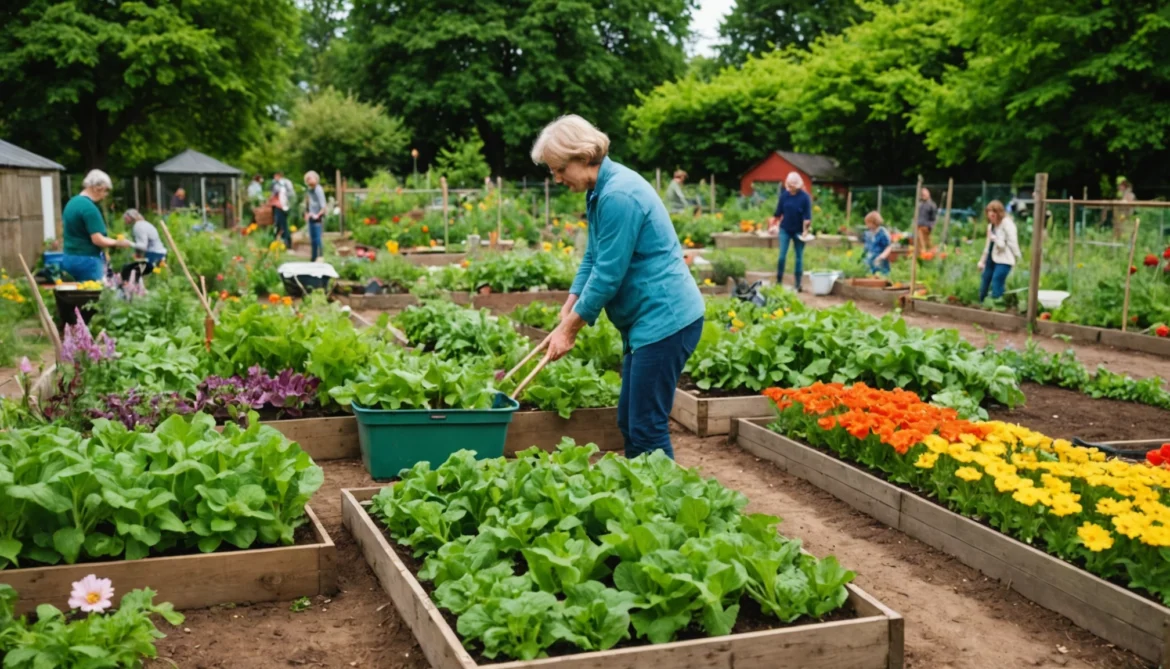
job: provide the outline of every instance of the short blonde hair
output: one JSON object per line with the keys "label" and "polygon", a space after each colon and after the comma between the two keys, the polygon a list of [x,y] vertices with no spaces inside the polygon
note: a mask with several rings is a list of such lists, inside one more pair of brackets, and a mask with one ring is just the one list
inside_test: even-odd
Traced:
{"label": "short blonde hair", "polygon": [[533,146],[531,153],[532,160],[537,164],[543,163],[552,167],[561,167],[573,160],[580,160],[589,165],[600,164],[603,158],[607,155],[610,143],[609,137],[583,118],[573,113],[558,118],[546,126],[541,132]]}
{"label": "short blonde hair", "polygon": [[875,211],[871,211],[865,216],[864,221],[867,224],[872,224],[876,225],[880,227],[884,222],[882,217],[879,212]]}
{"label": "short blonde hair", "polygon": [[320,178],[316,171],[311,170],[307,172],[303,176],[304,181],[308,181],[310,177],[319,182]]}
{"label": "short blonde hair", "polygon": [[804,188],[804,179],[798,172],[792,171],[786,176],[785,185],[797,188]]}
{"label": "short blonde hair", "polygon": [[87,173],[82,182],[82,188],[94,188],[103,187],[108,190],[112,190],[112,181],[108,174],[101,170],[93,169]]}

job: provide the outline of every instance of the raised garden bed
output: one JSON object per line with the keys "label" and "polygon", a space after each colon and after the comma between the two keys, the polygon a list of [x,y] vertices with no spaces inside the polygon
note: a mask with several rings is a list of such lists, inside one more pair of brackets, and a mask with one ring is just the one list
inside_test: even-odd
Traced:
{"label": "raised garden bed", "polygon": [[[503,315],[512,312],[516,307],[529,304],[533,302],[548,302],[562,304],[568,299],[569,293],[566,289],[562,291],[536,291],[501,293],[472,294],[468,296],[470,305],[475,309],[487,308]],[[456,300],[457,303],[463,303]]]}
{"label": "raised garden bed", "polygon": [[694,391],[677,388],[670,417],[700,437],[728,434],[735,419],[767,416],[774,413],[774,405],[770,399],[757,393],[742,396],[722,397],[703,397]]}
{"label": "raised garden bed", "polygon": [[773,432],[765,426],[771,419],[737,420],[733,438],[741,448],[822,489],[877,520],[958,559],[965,564],[1002,581],[1028,599],[1066,617],[1079,626],[1150,661],[1170,667],[1170,609],[945,508],[914,493],[901,488],[826,453]]}
{"label": "raised garden bed", "polygon": [[716,249],[739,248],[778,248],[778,237],[774,235],[763,235],[755,233],[715,233],[711,235]]}
{"label": "raised garden bed", "polygon": [[1035,333],[1045,336],[1051,336],[1062,335],[1070,337],[1073,341],[1092,343],[1099,343],[1101,335],[1101,328],[1091,327],[1068,323],[1055,322],[1044,320],[1038,320],[1035,324]]}
{"label": "raised garden bed", "polygon": [[316,462],[340,459],[355,459],[360,458],[357,421],[351,414],[343,416],[276,420],[262,422],[284,434],[288,439],[298,442],[301,448]]}
{"label": "raised garden bed", "polygon": [[939,303],[921,299],[908,300],[909,311],[929,315],[937,315],[965,322],[969,322],[996,329],[1009,332],[1026,330],[1027,322],[1026,318],[1011,314],[955,305]]}
{"label": "raised garden bed", "polygon": [[31,612],[41,603],[50,603],[66,611],[72,583],[92,574],[113,580],[120,593],[147,587],[157,590],[156,601],[169,601],[178,609],[195,609],[224,604],[237,604],[288,600],[336,593],[336,550],[333,542],[311,508],[306,506],[310,539],[301,545],[160,557],[2,570],[0,580],[18,590],[17,614]]}
{"label": "raised garden bed", "polygon": [[903,621],[900,616],[854,585],[849,585],[848,606],[857,617],[833,622],[808,624],[742,634],[622,648],[598,652],[585,652],[546,659],[480,664],[465,650],[456,634],[364,507],[380,488],[342,489],[342,520],[356,540],[376,576],[416,638],[433,669],[473,669],[484,665],[500,669],[522,669],[554,666],[560,669],[628,669],[655,666],[672,669],[713,669],[724,666],[739,669],[771,669],[788,666],[810,669],[895,669],[903,666]]}
{"label": "raised garden bed", "polygon": [[552,452],[563,437],[570,437],[578,444],[594,443],[603,451],[619,451],[624,449],[624,439],[618,427],[616,406],[604,408],[575,409],[569,419],[564,419],[556,411],[518,411],[513,415],[505,443],[504,454],[509,457],[519,451],[535,446]]}
{"label": "raised garden bed", "polygon": [[890,306],[897,306],[904,296],[908,295],[908,289],[895,289],[854,285],[844,281],[836,281],[831,294],[854,301],[864,300]]}

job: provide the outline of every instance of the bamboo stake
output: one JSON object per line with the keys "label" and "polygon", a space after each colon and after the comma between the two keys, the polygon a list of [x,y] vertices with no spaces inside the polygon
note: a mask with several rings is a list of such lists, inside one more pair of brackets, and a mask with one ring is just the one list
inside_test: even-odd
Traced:
{"label": "bamboo stake", "polygon": [[940,247],[945,251],[951,217],[951,212],[953,200],[953,194],[954,180],[953,177],[948,179],[948,186],[946,200],[946,210],[944,216],[944,222],[941,236]]}
{"label": "bamboo stake", "polygon": [[38,309],[38,317],[44,330],[54,345],[55,353],[58,363],[62,358],[63,348],[59,333],[56,328],[40,294],[38,286],[22,254],[18,253],[18,258],[26,278],[29,282],[32,293]]}
{"label": "bamboo stake", "polygon": [[140,209],[139,196],[139,182],[138,177],[136,174],[133,178],[134,198],[135,209]]}
{"label": "bamboo stake", "polygon": [[851,186],[847,192],[846,206],[845,217],[845,225],[848,230],[850,224],[852,209],[852,191]]}
{"label": "bamboo stake", "polygon": [[545,205],[544,209],[545,217],[545,224],[546,228],[551,225],[550,208],[550,182],[548,178],[546,178],[544,183],[545,199]]}
{"label": "bamboo stake", "polygon": [[440,186],[442,193],[442,204],[444,223],[444,245],[445,251],[449,246],[449,225],[448,202],[449,195],[448,192],[448,185],[445,176],[440,178]]}
{"label": "bamboo stake", "polygon": [[160,226],[186,277],[193,291],[195,292],[207,314],[208,318],[214,318],[213,312],[205,297],[195,282],[186,264],[181,252],[175,243],[167,225],[165,221],[160,221]]}
{"label": "bamboo stake", "polygon": [[909,299],[913,300],[916,294],[917,271],[919,250],[919,237],[917,227],[917,221],[921,205],[921,199],[920,194],[922,190],[923,180],[922,175],[919,175],[915,192],[915,205],[913,217],[911,224],[911,233],[913,238],[913,242],[911,260],[911,273]]}
{"label": "bamboo stake", "polygon": [[1068,221],[1069,225],[1068,260],[1068,287],[1070,293],[1072,291],[1074,263],[1075,227],[1075,207],[1073,203],[1073,199],[1070,195],[1069,200],[1069,217]]}
{"label": "bamboo stake", "polygon": [[1131,237],[1129,256],[1129,262],[1126,267],[1126,279],[1121,328],[1122,332],[1126,332],[1128,325],[1128,312],[1130,301],[1131,283],[1132,273],[1130,269],[1133,265],[1136,247],[1136,243],[1140,221],[1140,217],[1135,217]]}
{"label": "bamboo stake", "polygon": [[498,176],[497,181],[497,232],[496,236],[497,240],[502,239],[502,206],[503,200],[502,181],[502,177]]}
{"label": "bamboo stake", "polygon": [[535,377],[551,360],[551,354],[547,352],[538,364],[516,387],[512,393],[512,398],[518,400],[524,389]]}
{"label": "bamboo stake", "polygon": [[1032,253],[1030,269],[1027,314],[1027,321],[1030,327],[1034,327],[1038,311],[1038,296],[1042,258],[1042,251],[1045,222],[1048,177],[1048,173],[1038,173],[1035,178],[1032,241]]}

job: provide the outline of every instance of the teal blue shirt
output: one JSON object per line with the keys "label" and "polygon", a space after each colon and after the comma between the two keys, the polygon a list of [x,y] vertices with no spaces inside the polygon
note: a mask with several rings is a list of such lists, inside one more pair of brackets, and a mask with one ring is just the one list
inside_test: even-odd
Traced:
{"label": "teal blue shirt", "polygon": [[592,326],[603,308],[633,350],[669,337],[701,317],[705,311],[703,298],[684,261],[681,247],[668,213],[654,188],[635,172],[605,157],[600,167],[595,187],[587,193],[588,239],[584,258],[569,292],[580,297],[573,310]]}

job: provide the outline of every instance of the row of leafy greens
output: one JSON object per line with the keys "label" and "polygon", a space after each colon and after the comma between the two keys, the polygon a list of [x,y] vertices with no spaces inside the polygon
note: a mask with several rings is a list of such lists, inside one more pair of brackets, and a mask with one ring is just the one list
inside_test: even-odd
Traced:
{"label": "row of leafy greens", "polygon": [[491,658],[531,659],[549,654],[559,643],[567,649],[604,650],[632,637],[652,643],[667,643],[688,630],[715,636],[732,633],[745,599],[754,600],[764,615],[786,623],[820,618],[844,606],[853,574],[831,557],[820,560],[801,551],[799,541],[786,539],[777,532],[778,517],[744,513],[746,497],[675,463],[660,452],[628,460],[608,454],[591,465],[597,446],[578,446],[566,439],[553,453],[531,448],[513,459],[476,460],[472,451],[459,451],[434,470],[425,461],[404,472],[400,481],[375,495],[370,510],[394,539],[424,560],[418,578],[433,582],[435,604],[457,616],[457,628],[467,648]]}

